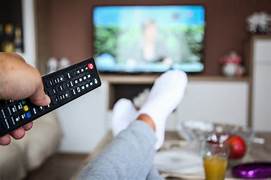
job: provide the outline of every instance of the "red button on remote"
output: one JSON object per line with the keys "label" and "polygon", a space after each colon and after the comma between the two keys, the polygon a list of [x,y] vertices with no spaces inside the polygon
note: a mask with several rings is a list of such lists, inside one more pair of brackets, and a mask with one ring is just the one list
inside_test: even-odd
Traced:
{"label": "red button on remote", "polygon": [[89,63],[87,66],[89,70],[92,70],[94,68],[93,64]]}

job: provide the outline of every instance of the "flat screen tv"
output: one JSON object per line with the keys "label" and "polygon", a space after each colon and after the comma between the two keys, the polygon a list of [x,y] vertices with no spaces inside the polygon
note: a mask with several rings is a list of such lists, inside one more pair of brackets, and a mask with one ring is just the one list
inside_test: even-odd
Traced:
{"label": "flat screen tv", "polygon": [[93,7],[92,15],[93,31],[93,50],[96,61],[97,67],[100,72],[111,73],[158,73],[163,72],[169,69],[180,69],[186,72],[195,73],[202,72],[204,68],[203,57],[205,26],[205,7],[198,5],[182,5],[162,6],[153,5],[151,6],[97,6]]}

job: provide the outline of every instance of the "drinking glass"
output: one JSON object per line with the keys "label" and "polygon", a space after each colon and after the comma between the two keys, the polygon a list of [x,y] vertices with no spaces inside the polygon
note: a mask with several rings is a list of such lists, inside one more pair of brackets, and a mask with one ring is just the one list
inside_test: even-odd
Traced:
{"label": "drinking glass", "polygon": [[205,179],[208,180],[224,180],[227,166],[228,162],[228,147],[226,144],[217,142],[206,142],[204,148],[203,158],[203,162],[205,174]]}

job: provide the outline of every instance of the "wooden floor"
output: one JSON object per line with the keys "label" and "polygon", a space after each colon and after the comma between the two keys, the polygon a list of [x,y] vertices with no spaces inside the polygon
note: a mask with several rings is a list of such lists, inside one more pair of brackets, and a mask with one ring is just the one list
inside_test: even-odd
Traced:
{"label": "wooden floor", "polygon": [[46,161],[40,168],[29,173],[25,180],[68,180],[72,178],[79,170],[84,162],[84,160],[90,155],[86,154],[55,154]]}

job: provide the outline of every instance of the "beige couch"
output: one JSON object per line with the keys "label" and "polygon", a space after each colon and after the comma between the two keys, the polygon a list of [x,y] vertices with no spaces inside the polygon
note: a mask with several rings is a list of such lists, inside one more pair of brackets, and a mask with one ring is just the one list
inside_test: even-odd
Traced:
{"label": "beige couch", "polygon": [[0,146],[0,180],[17,180],[21,179],[25,177],[28,171],[38,168],[46,159],[56,151],[60,141],[62,133],[58,122],[55,113],[50,113],[35,121],[33,128],[30,130],[22,140],[13,140],[11,144],[7,146]]}

